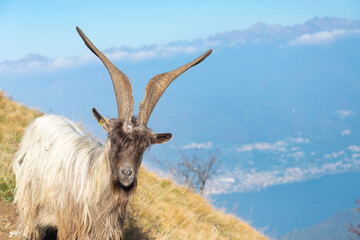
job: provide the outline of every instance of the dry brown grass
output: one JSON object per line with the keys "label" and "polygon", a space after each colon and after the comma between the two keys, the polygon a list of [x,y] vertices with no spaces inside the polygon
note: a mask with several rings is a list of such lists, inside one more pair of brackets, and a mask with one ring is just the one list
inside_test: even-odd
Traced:
{"label": "dry brown grass", "polygon": [[37,111],[31,110],[20,104],[16,102],[9,100],[5,95],[3,91],[0,91],[0,200],[12,201],[13,197],[14,190],[15,184],[15,180],[11,164],[13,157],[17,149],[25,128],[30,123],[37,117],[42,114]]}
{"label": "dry brown grass", "polygon": [[[173,240],[194,239],[204,239],[208,240],[219,239],[230,239],[249,240],[266,239],[249,225],[231,215],[224,214],[220,211],[216,210],[199,195],[186,188],[177,186],[170,179],[162,179],[142,168],[139,174],[139,184],[137,192],[132,200],[126,224],[126,234],[125,239],[129,240],[150,239],[157,239],[162,240],[169,239]],[[25,127],[37,117],[42,114],[37,111],[31,110],[13,101],[8,100],[3,92],[0,91],[0,200],[12,202],[15,184],[15,180],[11,165],[12,160],[16,151]]]}
{"label": "dry brown grass", "polygon": [[[127,239],[180,239],[207,239],[205,240],[226,239],[253,240],[266,238],[253,229],[250,225],[232,216],[215,209],[202,197],[187,188],[178,186],[168,179],[162,179],[153,173],[151,173],[142,168],[139,174],[139,186],[136,194],[131,202],[130,214],[128,224]],[[131,231],[133,227],[135,230],[135,234]],[[141,232],[137,231],[140,227]],[[143,235],[135,235],[140,233]]]}

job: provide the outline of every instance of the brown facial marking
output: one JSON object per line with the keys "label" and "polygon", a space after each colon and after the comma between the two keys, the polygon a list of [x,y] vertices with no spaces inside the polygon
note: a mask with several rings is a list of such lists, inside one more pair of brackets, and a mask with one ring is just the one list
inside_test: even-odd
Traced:
{"label": "brown facial marking", "polygon": [[142,157],[144,152],[154,141],[154,135],[150,129],[137,127],[134,123],[132,126],[132,131],[128,132],[124,132],[123,127],[123,122],[117,119],[111,120],[110,128],[108,132],[108,141],[110,141],[109,160],[110,166],[112,173],[113,181],[120,185],[120,187],[123,187],[127,189],[131,188],[132,182],[136,181],[137,173],[142,161]]}

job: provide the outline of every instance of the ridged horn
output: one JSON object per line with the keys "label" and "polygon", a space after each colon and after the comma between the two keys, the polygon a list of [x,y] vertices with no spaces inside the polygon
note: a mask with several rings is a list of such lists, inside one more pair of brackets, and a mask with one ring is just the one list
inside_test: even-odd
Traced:
{"label": "ridged horn", "polygon": [[106,67],[111,77],[116,97],[118,112],[118,119],[124,119],[126,123],[130,123],[133,113],[133,107],[134,103],[131,83],[128,77],[111,63],[106,56],[99,51],[87,37],[78,26],[76,29],[82,39],[87,47],[101,60]]}
{"label": "ridged horn", "polygon": [[147,85],[145,91],[145,96],[143,100],[140,104],[138,117],[137,122],[138,125],[142,125],[146,126],[148,122],[150,116],[155,106],[162,95],[168,86],[180,75],[190,68],[200,63],[212,53],[211,49],[205,53],[201,56],[191,62],[180,67],[172,71],[165,73],[159,74],[152,78]]}

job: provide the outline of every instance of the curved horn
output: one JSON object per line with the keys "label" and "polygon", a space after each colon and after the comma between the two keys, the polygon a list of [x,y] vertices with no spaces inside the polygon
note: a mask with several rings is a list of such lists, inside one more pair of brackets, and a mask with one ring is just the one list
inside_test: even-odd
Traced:
{"label": "curved horn", "polygon": [[105,55],[100,52],[92,43],[82,31],[78,26],[76,29],[82,39],[87,47],[103,62],[110,74],[115,92],[117,104],[118,112],[118,118],[123,119],[130,124],[133,113],[133,108],[134,102],[132,92],[132,87],[130,81],[126,75],[119,70],[107,59]]}
{"label": "curved horn", "polygon": [[201,56],[191,62],[176,69],[172,71],[165,73],[159,74],[152,78],[147,85],[145,91],[145,96],[143,100],[140,104],[138,117],[137,124],[146,126],[148,122],[150,116],[155,106],[162,95],[168,86],[180,75],[190,68],[200,63],[212,53],[211,49],[205,53]]}

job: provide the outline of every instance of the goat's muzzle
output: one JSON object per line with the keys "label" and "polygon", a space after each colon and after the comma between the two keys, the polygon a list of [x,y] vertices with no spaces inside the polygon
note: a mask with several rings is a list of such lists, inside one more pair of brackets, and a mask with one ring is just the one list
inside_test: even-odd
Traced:
{"label": "goat's muzzle", "polygon": [[135,177],[135,170],[130,166],[121,166],[119,170],[119,180],[121,185],[125,187],[129,187],[134,181]]}

